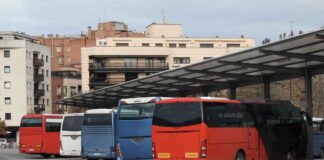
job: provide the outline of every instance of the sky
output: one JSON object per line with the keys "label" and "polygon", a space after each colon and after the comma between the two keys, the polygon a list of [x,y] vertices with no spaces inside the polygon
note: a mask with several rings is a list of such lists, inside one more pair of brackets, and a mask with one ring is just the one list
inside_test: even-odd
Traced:
{"label": "sky", "polygon": [[184,35],[190,37],[238,37],[243,36],[256,39],[259,45],[264,38],[270,38],[272,42],[278,40],[280,33],[289,33],[292,28],[296,32],[300,30],[307,32],[319,29],[324,26],[324,0],[0,0],[0,31],[20,31],[31,35],[52,34],[80,34],[82,30],[85,34],[88,26],[96,28],[98,21],[121,21],[127,23],[130,30],[134,31],[143,32],[146,26],[154,22],[158,23],[162,22],[163,12],[164,11],[167,22],[183,24]]}

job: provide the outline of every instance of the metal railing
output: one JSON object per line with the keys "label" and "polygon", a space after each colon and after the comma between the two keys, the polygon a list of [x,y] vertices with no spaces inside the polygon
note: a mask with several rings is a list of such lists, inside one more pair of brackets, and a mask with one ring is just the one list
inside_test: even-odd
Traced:
{"label": "metal railing", "polygon": [[90,78],[90,83],[94,85],[99,85],[104,84],[109,85],[113,84],[117,84],[125,82],[125,78],[111,78],[107,77],[109,78],[100,77],[96,77],[94,78]]}
{"label": "metal railing", "polygon": [[43,89],[34,89],[34,96],[37,97],[44,96],[45,94],[45,90]]}
{"label": "metal railing", "polygon": [[33,61],[33,65],[36,67],[40,67],[44,66],[44,60],[42,59],[34,58]]}
{"label": "metal railing", "polygon": [[34,76],[34,80],[35,82],[44,81],[44,76],[45,78],[44,74],[35,74]]}
{"label": "metal railing", "polygon": [[90,63],[89,66],[90,69],[168,69],[169,67],[168,63],[160,63],[156,62],[152,63],[144,62],[143,63],[139,62],[137,63],[104,63],[106,64],[98,63]]}

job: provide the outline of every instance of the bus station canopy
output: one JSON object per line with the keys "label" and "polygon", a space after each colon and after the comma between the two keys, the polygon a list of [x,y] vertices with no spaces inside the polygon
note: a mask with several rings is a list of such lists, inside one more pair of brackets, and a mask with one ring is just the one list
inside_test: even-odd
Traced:
{"label": "bus station canopy", "polygon": [[188,94],[201,93],[211,91],[215,91],[265,83],[290,79],[299,77],[303,77],[308,74],[315,75],[324,73],[324,29],[319,30],[285,39],[250,49],[238,52],[228,55],[207,60],[194,64],[179,68],[157,73],[152,75],[111,86],[102,88],[91,92],[56,101],[57,104],[90,108],[94,108],[105,107],[103,108],[113,107],[112,105],[122,98],[138,97],[161,96],[182,96]]}

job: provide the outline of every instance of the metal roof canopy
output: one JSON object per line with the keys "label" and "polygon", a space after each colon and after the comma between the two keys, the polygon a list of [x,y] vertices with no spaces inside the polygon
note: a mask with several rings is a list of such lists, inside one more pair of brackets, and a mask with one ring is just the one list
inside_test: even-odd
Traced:
{"label": "metal roof canopy", "polygon": [[[184,95],[187,93],[200,93],[234,88],[257,84],[264,84],[266,88],[271,88],[265,84],[269,84],[271,82],[295,78],[303,76],[320,74],[324,73],[324,29],[286,39],[254,48],[224,56],[203,61],[198,63],[175,69],[162,72],[134,80],[100,89],[87,93],[56,101],[57,104],[92,108],[105,107],[113,107],[107,105],[117,102],[118,99],[123,98],[145,96],[167,96]],[[231,94],[235,94],[232,90]]]}

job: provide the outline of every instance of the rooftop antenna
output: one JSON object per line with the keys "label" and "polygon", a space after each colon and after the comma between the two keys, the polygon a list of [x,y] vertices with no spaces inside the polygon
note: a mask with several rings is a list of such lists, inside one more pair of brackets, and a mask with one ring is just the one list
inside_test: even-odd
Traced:
{"label": "rooftop antenna", "polygon": [[163,16],[162,21],[163,24],[166,24],[166,18],[164,8],[162,11]]}

